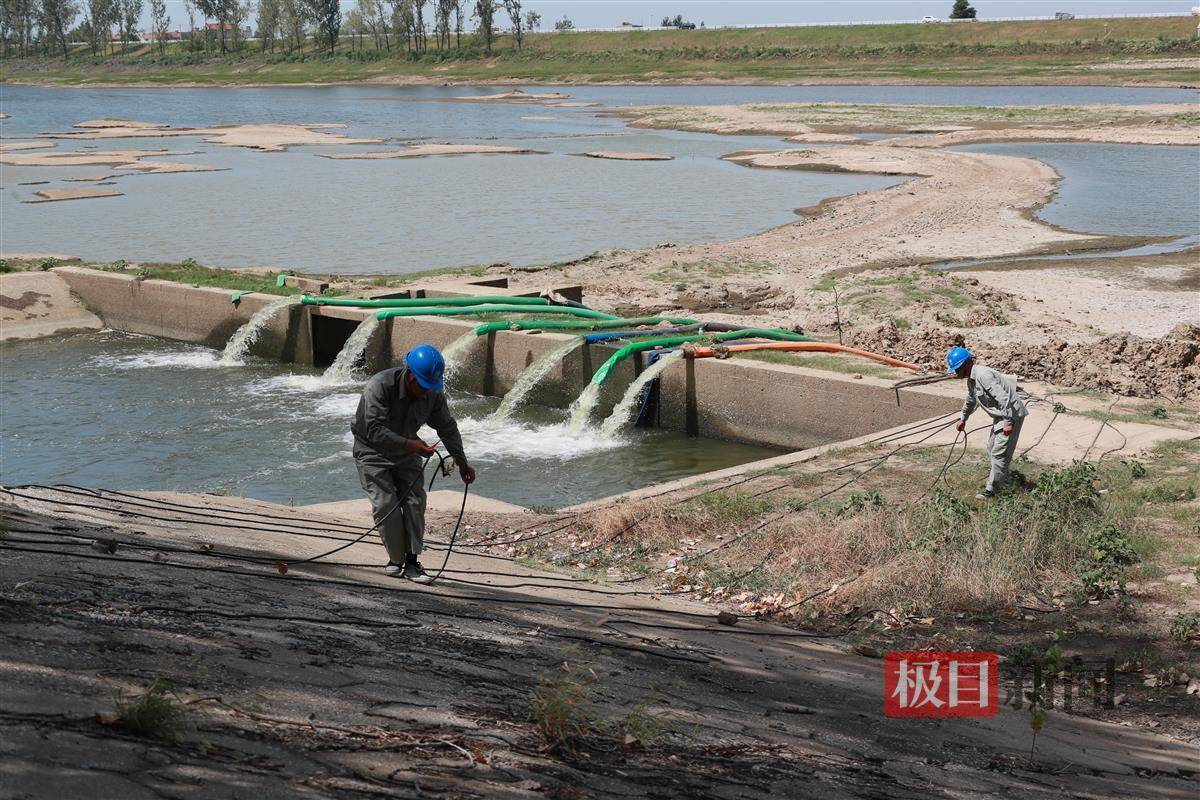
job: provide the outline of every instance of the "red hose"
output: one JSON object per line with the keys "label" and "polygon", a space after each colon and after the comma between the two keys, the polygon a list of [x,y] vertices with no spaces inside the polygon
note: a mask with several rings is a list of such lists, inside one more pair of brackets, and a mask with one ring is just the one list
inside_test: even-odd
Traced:
{"label": "red hose", "polygon": [[738,344],[719,347],[699,346],[684,349],[688,358],[715,357],[724,352],[744,352],[766,350],[842,353],[859,356],[893,366],[921,372],[922,368],[916,365],[884,355],[842,345],[822,342],[768,342],[764,343]]}

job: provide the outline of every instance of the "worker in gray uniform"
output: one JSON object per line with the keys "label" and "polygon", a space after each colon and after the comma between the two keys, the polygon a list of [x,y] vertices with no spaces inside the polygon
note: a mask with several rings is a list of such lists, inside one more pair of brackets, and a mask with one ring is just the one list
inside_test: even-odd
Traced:
{"label": "worker in gray uniform", "polygon": [[981,407],[993,420],[987,446],[991,466],[986,488],[975,497],[980,500],[989,500],[1008,484],[1011,476],[1011,466],[1023,421],[1028,412],[1023,400],[1018,396],[1015,385],[1010,385],[997,370],[976,363],[974,356],[965,347],[955,347],[947,353],[948,371],[967,381],[967,395],[956,430],[963,433],[967,420],[977,407]]}
{"label": "worker in gray uniform", "polygon": [[469,486],[476,478],[475,470],[468,464],[458,426],[448,407],[444,392],[444,360],[439,350],[429,345],[420,345],[407,354],[404,366],[381,371],[366,382],[351,429],[354,438],[353,453],[360,481],[371,502],[374,520],[379,529],[389,558],[384,572],[426,584],[430,579],[417,559],[424,548],[426,497],[423,468],[426,459],[435,453],[437,443],[427,444],[417,433],[426,423],[435,430],[457,465],[461,479]]}

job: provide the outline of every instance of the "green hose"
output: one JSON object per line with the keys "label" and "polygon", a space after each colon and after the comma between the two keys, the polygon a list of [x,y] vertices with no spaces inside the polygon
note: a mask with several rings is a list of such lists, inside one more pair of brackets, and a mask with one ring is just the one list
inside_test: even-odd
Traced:
{"label": "green hose", "polygon": [[312,297],[306,295],[301,300],[301,304],[370,308],[398,308],[468,306],[502,304],[510,305],[547,306],[552,304],[546,297],[520,297],[498,296],[413,298],[385,298],[373,299]]}
{"label": "green hose", "polygon": [[572,320],[553,320],[547,319],[487,322],[476,327],[475,332],[480,336],[499,331],[509,330],[513,331],[547,329],[596,330],[625,327],[634,327],[646,325],[655,325],[665,322],[682,325],[697,324],[696,320],[686,318],[668,317],[643,317],[623,319],[618,318],[601,321],[587,322]]}
{"label": "green hose", "polygon": [[[395,317],[428,316],[467,316],[494,313],[531,313],[531,309],[526,305],[491,305],[467,306],[456,307],[431,306],[408,308],[393,308],[377,311],[376,319],[383,320]],[[568,306],[539,306],[536,311],[542,313],[564,314],[592,319],[615,320],[620,318],[593,310]]]}
{"label": "green hose", "polygon": [[593,375],[592,383],[603,384],[609,377],[613,369],[622,361],[634,354],[663,347],[668,347],[703,340],[718,342],[748,338],[763,338],[781,341],[804,341],[815,342],[817,339],[777,329],[745,329],[719,333],[699,333],[666,337],[645,341],[634,342],[624,346],[614,353]]}

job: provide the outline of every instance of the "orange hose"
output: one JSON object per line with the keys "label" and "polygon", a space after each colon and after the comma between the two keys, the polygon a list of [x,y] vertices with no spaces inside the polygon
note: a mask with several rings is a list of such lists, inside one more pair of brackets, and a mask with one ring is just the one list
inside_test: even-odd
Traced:
{"label": "orange hose", "polygon": [[705,346],[698,346],[686,350],[687,357],[694,358],[714,357],[720,351],[741,352],[767,350],[842,353],[860,356],[893,366],[907,369],[918,372],[922,371],[921,367],[895,358],[838,344],[819,342],[768,342],[730,345],[717,348]]}

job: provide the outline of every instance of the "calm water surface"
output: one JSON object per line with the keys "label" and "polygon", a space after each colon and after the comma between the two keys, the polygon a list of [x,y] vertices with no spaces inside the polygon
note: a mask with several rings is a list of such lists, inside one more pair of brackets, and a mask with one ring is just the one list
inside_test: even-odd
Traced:
{"label": "calm water surface", "polygon": [[[992,104],[1181,102],[1198,99],[1193,90],[1145,90],[1095,87],[566,87],[574,98],[604,104],[600,109],[426,102],[496,89],[463,87],[302,87],[255,89],[57,89],[1,86],[5,137],[18,138],[66,128],[86,118],[120,117],[185,126],[255,123],[344,123],[352,136],[520,145],[546,151],[546,155],[486,156],[379,161],[330,161],[315,154],[396,147],[395,142],[366,147],[296,147],[285,153],[260,153],[179,138],[95,142],[105,150],[162,148],[198,152],[178,159],[227,168],[227,172],[117,178],[123,197],[34,205],[22,203],[37,188],[18,183],[50,179],[50,188],[86,185],[61,180],[102,173],[104,168],[4,168],[0,173],[0,246],[7,251],[56,251],[100,259],[179,260],[189,257],[217,265],[269,264],[324,271],[405,273],[434,267],[503,261],[524,264],[574,258],[599,249],[727,240],[794,220],[792,210],[830,197],[892,185],[895,177],[752,170],[719,161],[719,156],[738,150],[788,147],[776,137],[734,137],[627,129],[622,121],[596,115],[605,108],[630,104],[816,101]],[[1118,191],[1112,214],[1077,213],[1068,195],[1085,195],[1091,182],[1109,171],[1108,155],[1083,155],[1056,163],[1065,179],[1045,218],[1076,229],[1111,232],[1135,219],[1162,220],[1154,192],[1136,200]],[[629,163],[577,158],[573,154],[596,149],[637,150],[673,154],[671,163]],[[1155,175],[1178,167],[1180,158],[1151,155],[1142,160]],[[1015,145],[1012,152],[1032,154],[1040,145]],[[59,149],[76,149],[84,142],[64,142]]]}

